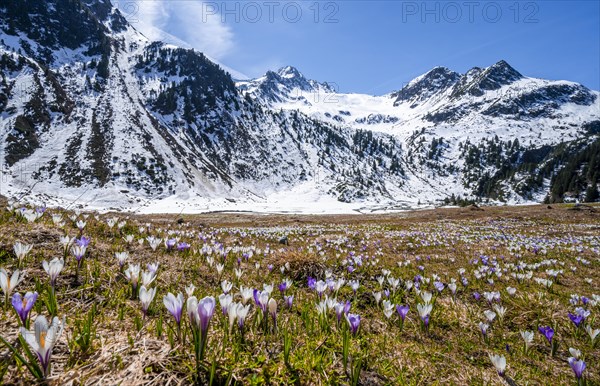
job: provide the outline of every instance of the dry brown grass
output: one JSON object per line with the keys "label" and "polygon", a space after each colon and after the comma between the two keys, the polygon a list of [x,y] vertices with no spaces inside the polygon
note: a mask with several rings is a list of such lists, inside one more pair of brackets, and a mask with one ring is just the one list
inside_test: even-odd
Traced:
{"label": "dry brown grass", "polygon": [[[228,246],[269,246],[275,252],[260,260],[262,270],[257,272],[252,263],[242,263],[245,286],[261,287],[264,282],[277,284],[284,276],[294,280],[295,310],[286,314],[282,324],[294,327],[293,372],[281,362],[282,343],[280,336],[266,342],[260,333],[249,332],[248,339],[251,343],[236,361],[216,318],[213,322],[211,354],[218,358],[218,381],[224,381],[231,371],[232,380],[244,384],[262,383],[283,384],[293,383],[321,385],[347,382],[341,363],[339,334],[334,327],[331,334],[308,333],[302,328],[301,311],[305,305],[314,311],[315,296],[305,288],[307,276],[322,278],[328,268],[338,277],[345,272],[336,253],[346,256],[349,250],[372,255],[380,251],[378,268],[365,267],[353,275],[361,281],[361,288],[352,309],[362,316],[361,338],[353,341],[353,350],[362,351],[366,361],[360,381],[365,385],[407,384],[500,385],[506,382],[495,373],[488,359],[488,352],[505,353],[509,366],[508,374],[516,384],[569,384],[574,380],[566,361],[569,346],[583,346],[584,339],[572,337],[567,312],[573,310],[567,300],[571,293],[600,293],[599,261],[587,250],[581,253],[549,250],[547,258],[555,258],[570,264],[575,255],[590,258],[592,265],[572,273],[566,264],[563,276],[550,293],[534,283],[519,285],[512,281],[498,280],[498,285],[490,287],[474,281],[454,299],[446,293],[437,300],[429,335],[420,331],[415,309],[417,300],[413,293],[397,300],[411,305],[411,312],[402,332],[392,323],[384,319],[371,294],[377,287],[374,277],[385,267],[404,279],[413,278],[420,263],[426,266],[425,275],[438,274],[444,281],[458,277],[457,270],[462,267],[469,268],[469,261],[480,254],[506,257],[506,262],[515,262],[501,239],[476,239],[481,234],[506,232],[511,235],[537,235],[542,238],[591,237],[600,235],[600,210],[570,210],[571,206],[556,205],[551,209],[540,206],[440,209],[392,214],[318,216],[290,215],[225,214],[129,216],[130,231],[135,233],[138,225],[151,223],[155,233],[158,228],[185,231],[217,232],[219,241]],[[80,285],[75,282],[72,260],[58,281],[60,314],[68,317],[65,333],[54,351],[52,384],[81,385],[164,385],[188,384],[192,381],[193,357],[190,349],[177,343],[172,348],[165,335],[157,336],[158,318],[166,325],[170,320],[162,304],[162,295],[182,290],[187,283],[194,283],[202,295],[219,295],[219,278],[197,253],[152,252],[147,245],[126,244],[116,230],[112,231],[89,216],[86,231],[94,239]],[[0,224],[0,250],[5,252],[0,264],[12,270],[15,265],[11,250],[15,240],[35,245],[26,262],[28,274],[17,290],[22,292],[36,288],[36,280],[46,280],[40,262],[62,254],[58,241],[62,233],[47,220],[33,224],[22,224],[4,213]],[[135,326],[135,319],[140,317],[139,304],[127,295],[128,285],[118,271],[113,255],[117,250],[129,250],[132,263],[161,262],[160,275],[155,285],[159,290],[149,318],[139,332]],[[486,304],[472,300],[471,291],[502,290],[508,285],[518,287],[517,296],[506,300],[507,313],[503,327],[492,327],[492,344],[483,344],[477,325]],[[538,336],[529,356],[521,354],[519,330],[558,322],[557,336],[562,342],[556,357],[550,357],[546,346]],[[70,343],[74,336],[73,322],[83,317],[94,303],[101,309],[96,321],[98,337],[90,354],[82,354]],[[23,367],[17,368],[6,349],[0,347],[0,357],[11,364],[3,384],[31,384],[33,380]],[[588,385],[600,384],[600,350],[586,348]],[[10,310],[0,310],[0,335],[12,342],[16,341],[18,325]],[[277,231],[243,238],[236,230],[255,231],[283,227]],[[457,232],[473,238],[443,243],[443,235]],[[346,236],[354,247],[341,243],[342,254],[332,242]],[[289,233],[289,246],[277,244],[278,235]],[[441,243],[429,245],[418,244],[431,235]],[[543,257],[523,252],[530,261],[539,261]],[[278,268],[289,262],[290,270],[282,275]],[[397,261],[411,260],[409,267],[397,267]],[[229,267],[223,278],[236,282]],[[583,277],[591,278],[594,284],[591,288],[582,282]],[[268,263],[275,267],[271,275],[264,272]],[[346,288],[340,298],[352,298],[351,292]],[[68,233],[73,236],[77,232],[67,224]],[[198,238],[187,239],[197,248]],[[319,255],[316,244],[322,245],[324,253]],[[46,312],[42,305],[33,313]]]}

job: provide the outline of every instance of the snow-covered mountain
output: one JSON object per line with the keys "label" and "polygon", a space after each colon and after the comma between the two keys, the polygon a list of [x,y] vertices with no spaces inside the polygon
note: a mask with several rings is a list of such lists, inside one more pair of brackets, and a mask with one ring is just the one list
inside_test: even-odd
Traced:
{"label": "snow-covered mountain", "polygon": [[[520,202],[544,197],[553,186],[551,181],[566,165],[565,154],[586,154],[597,135],[599,93],[575,83],[527,78],[502,61],[486,69],[475,68],[462,76],[440,66],[407,84],[400,91],[381,96],[337,93],[330,85],[307,79],[294,67],[286,67],[253,80],[235,82],[223,68],[194,49],[149,40],[133,28],[108,0],[14,0],[0,3],[0,160],[2,167],[0,194],[33,197],[51,203],[162,211],[191,211],[229,208],[328,211],[368,206],[387,207],[403,204],[432,203],[458,196]],[[593,176],[577,181],[578,193],[593,185]],[[549,164],[553,165],[539,182],[538,172]],[[578,176],[593,163],[581,161]],[[524,162],[533,151],[535,162]],[[563,192],[552,197],[562,200]]]}
{"label": "snow-covered mountain", "polygon": [[281,102],[294,102],[304,104],[310,106],[311,102],[307,96],[334,94],[335,90],[326,83],[319,83],[313,80],[307,80],[295,67],[287,66],[280,69],[276,72],[268,71],[264,76],[257,79],[246,81],[238,81],[236,85],[243,94],[249,94],[255,96],[259,96],[262,101],[270,103]]}
{"label": "snow-covered mountain", "polygon": [[[579,152],[590,153],[590,145],[597,141],[597,128],[600,123],[600,93],[573,82],[544,80],[524,76],[502,60],[486,68],[473,68],[465,74],[460,74],[443,67],[437,67],[406,84],[401,90],[382,96],[337,93],[332,90],[317,88],[306,91],[298,88],[281,87],[271,82],[269,88],[280,91],[274,99],[262,86],[266,81],[265,76],[251,81],[238,82],[238,88],[248,96],[275,110],[299,111],[314,119],[342,127],[390,134],[399,139],[404,148],[402,164],[406,172],[406,181],[402,190],[405,197],[413,201],[463,196],[514,202],[541,201],[547,196],[549,201],[561,201],[565,195],[585,199],[585,190],[594,188],[599,181],[591,172],[589,177],[578,179],[581,173],[573,173],[571,187],[552,192],[553,178],[565,163],[555,161],[561,158],[576,158]],[[600,163],[581,162],[580,167],[587,171],[600,168]],[[538,154],[533,165],[528,159],[530,153]],[[480,154],[475,158],[468,156],[475,153]],[[554,165],[552,171],[545,165]],[[492,165],[487,157],[494,160]]]}

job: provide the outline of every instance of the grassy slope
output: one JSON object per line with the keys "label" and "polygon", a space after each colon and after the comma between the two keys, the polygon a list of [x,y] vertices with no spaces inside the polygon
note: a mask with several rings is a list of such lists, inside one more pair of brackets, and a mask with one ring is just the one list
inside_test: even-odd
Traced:
{"label": "grassy slope", "polygon": [[[54,383],[111,384],[190,384],[194,376],[194,358],[189,342],[170,341],[167,326],[173,323],[161,301],[166,292],[184,292],[186,284],[195,283],[197,297],[220,295],[220,280],[234,281],[234,294],[239,284],[261,289],[264,282],[276,285],[273,294],[280,308],[278,332],[265,335],[255,324],[256,308],[251,310],[244,347],[226,333],[226,322],[219,307],[212,321],[206,366],[216,363],[216,380],[223,383],[229,378],[242,384],[348,384],[348,377],[342,365],[342,339],[331,310],[326,328],[320,328],[317,318],[315,293],[306,288],[308,274],[323,280],[327,268],[337,277],[359,280],[361,285],[356,296],[346,284],[336,298],[352,300],[352,312],[362,315],[360,336],[351,340],[351,358],[362,358],[361,384],[430,384],[483,385],[504,384],[490,363],[488,352],[506,355],[508,382],[519,384],[577,384],[567,362],[569,346],[580,349],[586,355],[588,384],[600,384],[600,349],[591,347],[586,332],[576,333],[566,313],[575,307],[569,304],[569,294],[600,294],[599,252],[600,246],[600,212],[569,210],[567,206],[533,207],[470,209],[447,209],[376,216],[271,216],[224,214],[185,216],[183,225],[174,216],[130,216],[124,229],[108,228],[105,214],[98,221],[90,214],[84,233],[92,238],[79,283],[75,281],[75,260],[70,256],[57,284],[59,316],[66,315],[66,330],[54,351],[52,378]],[[12,272],[17,263],[11,249],[15,240],[35,245],[25,261],[26,279],[15,290],[21,292],[37,290],[41,293],[32,314],[48,314],[43,302],[48,281],[40,262],[62,255],[59,237],[65,233],[75,237],[79,233],[65,213],[66,224],[62,230],[53,225],[48,213],[31,225],[4,210],[0,214],[0,265]],[[446,285],[452,277],[458,280],[458,294],[453,298],[447,287],[436,300],[429,334],[421,332],[416,312],[417,294],[399,291],[391,297],[394,303],[411,305],[403,331],[399,330],[397,314],[386,320],[380,307],[376,306],[371,291],[381,289],[375,278],[383,268],[391,270],[392,276],[406,279],[437,274]],[[554,258],[558,263],[534,270],[534,277],[546,277],[546,268],[563,269],[560,279],[549,290],[532,281],[518,283],[507,272],[491,284],[475,279],[470,261],[482,255],[498,258],[501,266],[521,260],[531,264]],[[130,261],[144,264],[160,261],[158,280],[151,286],[159,288],[148,318],[143,321],[139,301],[130,299],[128,284],[119,271],[114,255],[115,251],[130,251]],[[243,276],[238,283],[232,269],[241,253],[229,253],[224,273],[220,277],[202,255],[199,235],[226,246],[254,246],[263,250],[270,244],[271,254],[255,254],[248,263],[242,262]],[[489,305],[473,300],[472,291],[500,291],[507,311],[502,326],[497,319],[492,323],[490,344],[484,342],[477,326]],[[163,245],[155,252],[136,241],[149,233],[140,234],[139,227],[151,224],[149,234],[164,237],[168,228],[192,245],[191,252],[166,252]],[[97,337],[86,353],[74,342],[78,335],[75,326],[85,318],[94,303],[99,311],[94,320]],[[33,379],[24,367],[18,367],[3,346],[0,350],[1,361],[9,366],[2,382],[29,384]],[[12,309],[1,309],[0,314],[0,335],[14,343],[19,327]],[[277,286],[285,276],[295,281],[291,291],[295,296],[293,310],[284,310]],[[559,346],[557,354],[551,358],[547,343],[537,331],[538,325],[554,325]],[[341,262],[351,252],[375,257],[349,275]],[[519,330],[535,330],[535,340],[527,356],[523,354]],[[293,339],[289,366],[283,360],[283,335],[287,330]],[[465,267],[470,286],[463,288],[457,271]],[[587,321],[599,329],[598,304]],[[276,243],[281,234],[289,234],[289,247]],[[507,239],[518,240],[519,250],[507,250]],[[137,238],[131,245],[122,240],[124,234],[134,234]],[[533,253],[533,245],[547,245],[545,253]],[[505,293],[507,285],[518,289],[514,298]],[[288,261],[291,269],[282,275],[279,268]],[[589,260],[589,266],[575,260],[578,256]],[[271,273],[265,268],[270,263],[275,267]],[[411,262],[399,268],[397,262]]]}

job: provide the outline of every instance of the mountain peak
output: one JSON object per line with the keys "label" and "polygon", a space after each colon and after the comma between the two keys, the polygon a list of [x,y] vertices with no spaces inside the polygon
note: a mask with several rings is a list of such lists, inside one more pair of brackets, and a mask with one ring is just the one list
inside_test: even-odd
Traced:
{"label": "mountain peak", "polygon": [[428,72],[425,74],[440,73],[452,73],[453,71],[448,68],[444,66],[436,66],[433,68]]}
{"label": "mountain peak", "polygon": [[287,66],[280,68],[277,72],[278,75],[283,78],[289,78],[287,79],[294,78],[304,78],[303,74],[296,68],[292,66]]}
{"label": "mountain peak", "polygon": [[469,70],[455,85],[451,97],[457,98],[467,94],[473,96],[482,96],[487,91],[496,90],[513,83],[518,80],[522,79],[523,75],[516,70],[504,60],[501,60],[496,63],[486,68],[474,67]]}
{"label": "mountain peak", "polygon": [[424,74],[414,79],[406,85],[398,92],[391,95],[396,97],[395,105],[397,105],[404,101],[412,100],[414,102],[423,101],[438,93],[442,92],[456,83],[461,75],[445,67],[437,66],[431,70]]}
{"label": "mountain peak", "polygon": [[503,80],[511,82],[522,78],[523,76],[515,69],[511,66],[504,60],[501,60],[486,69],[487,75],[488,77],[492,77],[496,80]]}
{"label": "mountain peak", "polygon": [[492,67],[505,68],[514,69],[508,62],[503,59],[501,59],[496,63],[491,66]]}
{"label": "mountain peak", "polygon": [[298,98],[298,95],[303,93],[307,95],[310,93],[335,93],[335,91],[328,83],[320,83],[317,81],[308,79],[296,68],[292,66],[286,66],[274,71],[267,71],[263,77],[243,82],[237,83],[240,90],[258,95],[265,100],[277,102]]}

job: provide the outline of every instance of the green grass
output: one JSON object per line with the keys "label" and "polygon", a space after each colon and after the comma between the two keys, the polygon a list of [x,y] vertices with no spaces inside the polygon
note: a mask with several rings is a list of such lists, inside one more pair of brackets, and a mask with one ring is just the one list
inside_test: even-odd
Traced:
{"label": "green grass", "polygon": [[[51,381],[60,384],[79,378],[83,383],[126,384],[204,383],[225,384],[497,385],[509,382],[544,385],[577,383],[567,362],[569,346],[581,350],[587,364],[585,374],[588,385],[600,385],[600,348],[591,346],[586,332],[576,330],[566,314],[575,310],[569,302],[571,294],[600,295],[600,217],[556,208],[564,217],[538,211],[512,213],[509,207],[467,218],[463,215],[438,219],[412,217],[361,222],[326,219],[299,226],[278,222],[266,227],[237,226],[214,224],[200,228],[193,217],[182,226],[159,216],[152,218],[129,216],[126,226],[109,228],[105,221],[113,215],[88,216],[83,234],[92,238],[77,281],[75,258],[68,256],[56,286],[57,316],[66,318],[66,329],[53,351]],[[240,286],[262,289],[264,284],[274,284],[272,296],[278,303],[277,329],[264,329],[253,299],[243,338],[235,325],[231,333],[218,301],[210,326],[206,357],[197,367],[184,305],[182,336],[177,338],[175,322],[162,303],[164,294],[182,292],[192,282],[197,298],[221,295],[221,280],[234,282],[233,295]],[[18,264],[11,247],[17,241],[35,245],[23,264],[28,273],[15,292],[37,291],[41,294],[31,314],[31,325],[38,313],[50,317],[52,304],[43,300],[51,287],[41,261],[63,256],[60,235],[80,236],[68,213],[63,213],[64,227],[53,225],[50,210],[34,223],[26,223],[16,214],[3,210],[0,214],[0,265],[12,273]],[[332,309],[319,321],[317,293],[307,288],[307,275],[323,281],[327,271],[334,277],[360,281],[356,296],[346,283],[333,298],[352,301],[351,312],[361,316],[360,332],[348,340],[348,363],[344,366],[344,318],[339,326]],[[150,286],[159,290],[144,319],[139,300],[131,298],[129,283],[120,271],[113,253],[129,251],[129,263],[160,263],[157,279]],[[447,288],[436,298],[428,332],[422,331],[415,306],[423,300],[413,290],[406,291],[403,283],[418,275],[432,279],[422,288],[434,292],[432,275],[437,275]],[[388,321],[371,293],[390,287],[386,280],[382,289],[376,279],[385,269],[402,281],[401,288],[389,297],[393,304],[409,304],[411,308],[401,331],[397,312]],[[502,322],[492,321],[487,344],[477,326],[489,306],[485,300],[475,301],[473,292],[499,291],[506,313]],[[0,355],[7,367],[0,366],[1,383],[34,382],[33,376],[9,354],[8,348],[0,346]],[[19,323],[11,306],[4,305],[0,311],[0,335],[13,345],[17,341]],[[547,269],[564,270],[549,290],[531,279],[519,282],[511,276],[518,264],[526,263],[535,278],[548,278]],[[192,246],[188,252],[167,251],[163,243],[156,251],[137,240],[149,236],[178,237]],[[483,266],[472,262],[483,255],[496,260],[503,275],[477,280],[474,270]],[[550,355],[549,345],[536,329],[543,325],[554,326],[559,347],[555,356]],[[287,309],[276,286],[285,278],[292,278],[293,309]],[[506,380],[498,376],[487,354],[503,354],[507,360]],[[585,323],[600,329],[600,304],[587,306],[591,313]],[[522,330],[533,330],[536,336],[526,356],[523,351]],[[364,263],[349,274],[344,259],[361,255]],[[446,285],[456,278],[457,294],[452,296]],[[289,247],[277,243],[282,233],[289,235]],[[234,274],[238,259],[243,273],[239,281]],[[225,261],[223,274],[217,274],[215,263]],[[469,283],[465,288],[460,281],[460,268]],[[128,233],[136,236],[130,245],[123,239]],[[515,297],[507,294],[508,285],[517,289]],[[214,264],[206,262],[209,246]],[[281,274],[280,268],[288,262],[290,269]],[[149,222],[150,231],[139,232]],[[254,251],[246,262],[246,252]]]}

